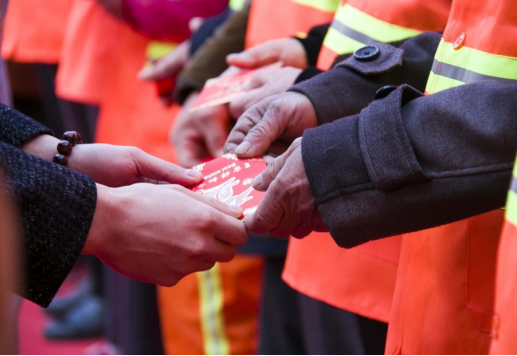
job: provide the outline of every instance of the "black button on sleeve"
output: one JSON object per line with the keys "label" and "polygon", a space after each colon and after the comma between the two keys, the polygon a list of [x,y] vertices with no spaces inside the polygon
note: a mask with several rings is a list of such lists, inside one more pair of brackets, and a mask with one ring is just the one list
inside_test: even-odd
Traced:
{"label": "black button on sleeve", "polygon": [[380,53],[380,48],[376,46],[372,45],[368,46],[366,46],[356,50],[353,55],[356,60],[363,61],[369,61],[374,59],[378,57]]}
{"label": "black button on sleeve", "polygon": [[399,87],[395,85],[386,85],[377,90],[377,91],[375,94],[375,100],[381,99],[387,96],[396,89]]}

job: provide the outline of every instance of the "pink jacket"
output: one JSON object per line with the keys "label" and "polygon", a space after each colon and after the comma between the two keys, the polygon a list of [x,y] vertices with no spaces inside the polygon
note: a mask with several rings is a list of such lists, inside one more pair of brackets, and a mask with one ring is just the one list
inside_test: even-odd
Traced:
{"label": "pink jacket", "polygon": [[225,9],[228,4],[228,0],[122,0],[122,12],[125,20],[131,24],[136,30],[153,39],[173,41],[178,43],[183,41],[190,36],[190,31],[188,25],[190,20],[195,17],[200,17],[204,18],[219,14]]}

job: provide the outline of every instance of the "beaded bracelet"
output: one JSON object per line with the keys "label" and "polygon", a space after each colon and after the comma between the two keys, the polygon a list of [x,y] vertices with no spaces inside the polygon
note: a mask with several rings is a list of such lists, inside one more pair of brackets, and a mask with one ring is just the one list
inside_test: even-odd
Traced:
{"label": "beaded bracelet", "polygon": [[73,147],[77,144],[83,144],[81,136],[78,132],[74,131],[68,131],[63,134],[60,142],[58,143],[57,148],[58,153],[53,158],[53,162],[61,165],[66,166],[68,162],[68,157],[71,153]]}

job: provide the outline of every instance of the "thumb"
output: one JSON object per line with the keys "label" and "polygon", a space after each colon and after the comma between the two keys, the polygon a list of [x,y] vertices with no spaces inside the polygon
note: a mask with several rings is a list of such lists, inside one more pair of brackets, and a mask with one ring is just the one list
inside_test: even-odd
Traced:
{"label": "thumb", "polygon": [[285,154],[278,157],[268,164],[267,168],[261,174],[254,178],[251,184],[253,188],[259,191],[266,191],[277,176],[280,172],[284,166],[288,157],[288,154]]}
{"label": "thumb", "polygon": [[231,54],[227,56],[227,63],[230,65],[242,68],[253,68],[258,67],[277,62],[279,59],[279,52],[272,42],[266,42],[268,43],[251,48],[240,53],[235,54]]}
{"label": "thumb", "polygon": [[185,186],[191,186],[200,182],[203,178],[202,174],[196,170],[186,169],[171,163],[148,154],[140,150],[136,150],[132,155],[133,161],[139,176],[147,179],[166,182],[174,184],[179,184]]}

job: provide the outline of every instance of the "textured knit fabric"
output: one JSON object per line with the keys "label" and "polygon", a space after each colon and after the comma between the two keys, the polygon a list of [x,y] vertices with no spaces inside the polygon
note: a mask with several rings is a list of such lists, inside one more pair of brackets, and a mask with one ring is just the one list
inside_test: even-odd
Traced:
{"label": "textured knit fabric", "polygon": [[[429,72],[433,63],[434,55],[442,35],[428,32],[405,41],[395,42],[390,45],[380,44],[382,54],[373,60],[359,63],[350,54],[339,56],[336,60],[337,65],[334,69],[292,87],[290,91],[300,92],[310,99],[315,109],[320,124],[331,122],[339,118],[356,114],[373,101],[376,91],[384,85],[394,85],[409,84],[420,90],[424,90]],[[400,54],[403,49],[402,65],[391,67],[385,66],[385,71],[378,73],[371,72],[386,64],[386,59]],[[348,59],[355,61],[355,66],[346,60]]]}
{"label": "textured knit fabric", "polygon": [[19,148],[26,142],[32,138],[42,134],[46,134],[53,135],[52,131],[44,126],[7,106],[0,104],[0,141],[13,146]]}
{"label": "textured knit fabric", "polygon": [[375,101],[358,115],[348,117],[305,131],[302,142],[302,152],[305,168],[323,220],[335,240],[340,246],[349,248],[371,240],[441,225],[490,211],[504,206],[517,146],[517,122],[514,117],[517,110],[517,85],[501,85],[491,81],[464,85],[427,96],[406,85],[400,87],[385,98]]}
{"label": "textured knit fabric", "polygon": [[37,135],[52,133],[40,124],[5,106],[0,105],[0,158],[1,176],[7,183],[17,205],[21,223],[22,232],[20,268],[24,273],[23,283],[16,292],[39,305],[46,307],[55,295],[81,253],[91,225],[96,205],[96,187],[94,181],[90,178],[61,166],[25,153],[19,149],[27,140]]}

